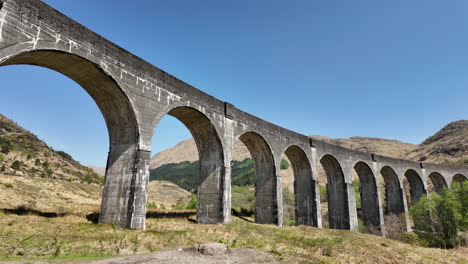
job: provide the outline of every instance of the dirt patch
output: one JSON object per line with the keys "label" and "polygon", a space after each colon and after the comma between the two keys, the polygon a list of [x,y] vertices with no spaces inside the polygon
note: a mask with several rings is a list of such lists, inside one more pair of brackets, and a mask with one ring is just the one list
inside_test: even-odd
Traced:
{"label": "dirt patch", "polygon": [[[248,247],[240,248],[228,248],[226,245],[217,243],[198,245],[197,247],[180,247],[176,249],[169,249],[147,254],[113,258],[93,261],[74,261],[68,262],[60,261],[60,263],[64,263],[77,264],[81,263],[100,264],[141,264],[145,263],[188,264],[212,264],[235,263],[248,263],[252,264],[269,263],[280,263],[269,253]],[[59,263],[55,261],[42,261],[34,262],[29,261],[25,262],[14,262],[17,264],[33,264]]]}

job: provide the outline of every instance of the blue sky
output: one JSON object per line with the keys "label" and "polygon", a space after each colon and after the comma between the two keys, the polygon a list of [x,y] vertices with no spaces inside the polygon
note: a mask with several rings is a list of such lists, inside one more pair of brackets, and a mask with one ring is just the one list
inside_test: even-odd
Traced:
{"label": "blue sky", "polygon": [[[224,101],[228,101],[243,110],[286,128],[308,135],[321,135],[338,138],[354,136],[365,136],[387,138],[418,144],[451,121],[468,118],[468,1],[403,0],[387,1],[335,1],[331,0],[313,1],[238,0],[234,1],[205,0],[201,1],[185,0],[160,1],[82,0],[78,1],[44,0],[50,5],[117,44],[173,75]],[[108,135],[103,118],[95,104],[82,88],[64,76],[46,69],[29,66],[9,66],[0,68],[0,78],[3,90],[0,111],[37,135],[55,148],[66,151],[85,164],[105,165],[108,148]],[[153,153],[160,151],[190,136],[185,126],[168,116],[158,127],[153,142]]]}

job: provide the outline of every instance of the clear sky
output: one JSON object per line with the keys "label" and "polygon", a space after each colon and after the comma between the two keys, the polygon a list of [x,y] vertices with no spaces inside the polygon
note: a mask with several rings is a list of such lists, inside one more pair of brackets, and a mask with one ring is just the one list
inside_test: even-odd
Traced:
{"label": "clear sky", "polygon": [[[50,5],[115,43],[186,82],[224,101],[230,102],[241,109],[276,124],[307,135],[320,135],[338,138],[361,136],[388,138],[418,144],[450,122],[468,118],[468,1],[412,0],[375,1],[293,0],[286,1],[268,0],[242,0],[230,1],[208,0],[131,0],[82,0],[78,1],[44,0]],[[108,148],[108,134],[103,118],[95,104],[82,88],[67,78],[49,70],[30,66],[10,66],[0,68],[1,89],[0,112],[10,117],[57,149],[66,151],[83,164],[105,165]],[[185,127],[175,119],[168,117],[160,124],[153,139],[153,153],[160,151],[190,136]]]}

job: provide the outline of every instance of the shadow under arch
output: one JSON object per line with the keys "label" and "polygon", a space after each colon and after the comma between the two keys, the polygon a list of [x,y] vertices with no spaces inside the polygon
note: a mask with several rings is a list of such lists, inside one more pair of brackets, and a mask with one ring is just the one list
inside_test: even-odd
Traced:
{"label": "shadow under arch", "polygon": [[404,174],[409,184],[410,190],[411,204],[415,204],[426,192],[423,181],[419,174],[414,170],[412,169],[408,169]]}
{"label": "shadow under arch", "polygon": [[277,184],[275,162],[271,149],[265,139],[260,135],[254,132],[244,132],[238,139],[242,141],[249,151],[253,160],[255,168],[255,222],[262,224],[280,224],[278,209],[278,201]]}
{"label": "shadow under arch", "polygon": [[447,188],[448,186],[444,178],[440,173],[436,172],[433,172],[429,174],[429,178],[432,182],[434,186],[434,190],[439,194],[441,194],[444,188]]}
{"label": "shadow under arch", "polygon": [[468,180],[468,178],[465,176],[461,174],[457,174],[453,176],[452,183],[454,182],[461,183]]}
{"label": "shadow under arch", "polygon": [[363,224],[370,230],[375,229],[380,230],[381,221],[380,216],[377,185],[374,174],[370,167],[364,162],[360,161],[355,164],[354,168],[358,176],[360,184],[360,190],[362,217]]}
{"label": "shadow under arch", "polygon": [[300,225],[317,226],[317,213],[315,183],[310,162],[304,150],[297,146],[294,145],[287,148],[284,152],[291,163],[294,175],[294,180],[295,224]]}
{"label": "shadow under arch", "polygon": [[328,209],[329,227],[333,229],[339,229],[350,230],[350,221],[348,201],[348,193],[343,171],[339,163],[336,158],[329,154],[325,154],[320,160],[320,164],[321,163],[325,171],[327,178],[327,193]]}
{"label": "shadow under arch", "polygon": [[185,125],[192,135],[196,144],[198,152],[200,165],[198,179],[198,185],[196,186],[197,194],[197,222],[207,224],[223,223],[225,211],[224,205],[224,180],[225,172],[223,147],[218,134],[215,128],[208,117],[198,110],[194,108],[186,106],[176,106],[167,112],[167,114],[176,118]]}
{"label": "shadow under arch", "polygon": [[[72,53],[54,49],[40,49],[42,50],[26,51],[12,54],[5,60],[1,62],[0,66],[17,65],[32,65],[47,68],[63,74],[77,83],[91,96],[100,110],[105,120],[109,136],[109,153],[106,170],[105,187],[103,191],[100,222],[111,223],[123,227],[139,228],[144,225],[144,221],[137,220],[137,227],[134,221],[142,212],[131,205],[137,200],[146,198],[134,189],[138,188],[135,184],[138,180],[134,172],[135,162],[139,156],[138,152],[139,130],[139,124],[131,101],[124,92],[117,81],[94,62]],[[114,188],[110,191],[109,186],[130,187],[130,191],[124,188]],[[10,48],[5,48],[2,52],[7,52]]]}
{"label": "shadow under arch", "polygon": [[380,173],[384,179],[385,189],[385,201],[384,214],[390,214],[399,215],[405,212],[403,197],[403,191],[401,187],[400,182],[396,173],[390,166],[386,166],[381,169]]}

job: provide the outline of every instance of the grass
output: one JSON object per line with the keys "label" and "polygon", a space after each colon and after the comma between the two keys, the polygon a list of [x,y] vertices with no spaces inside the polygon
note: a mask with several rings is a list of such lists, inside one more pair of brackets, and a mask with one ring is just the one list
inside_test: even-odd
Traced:
{"label": "grass", "polygon": [[223,225],[198,225],[186,219],[148,219],[146,231],[120,229],[111,225],[92,224],[85,219],[77,216],[70,216],[54,218],[47,218],[29,215],[21,216],[0,213],[0,261],[47,259],[89,259],[120,255],[128,255],[152,252],[160,249],[194,245],[212,242],[220,242],[232,247],[240,247],[249,246],[272,253],[279,259],[289,263],[293,262],[304,263],[466,263],[468,251],[466,248],[451,250],[420,248],[389,239],[347,231],[320,229],[306,226],[280,228],[272,225],[259,225],[235,218],[231,223]]}

